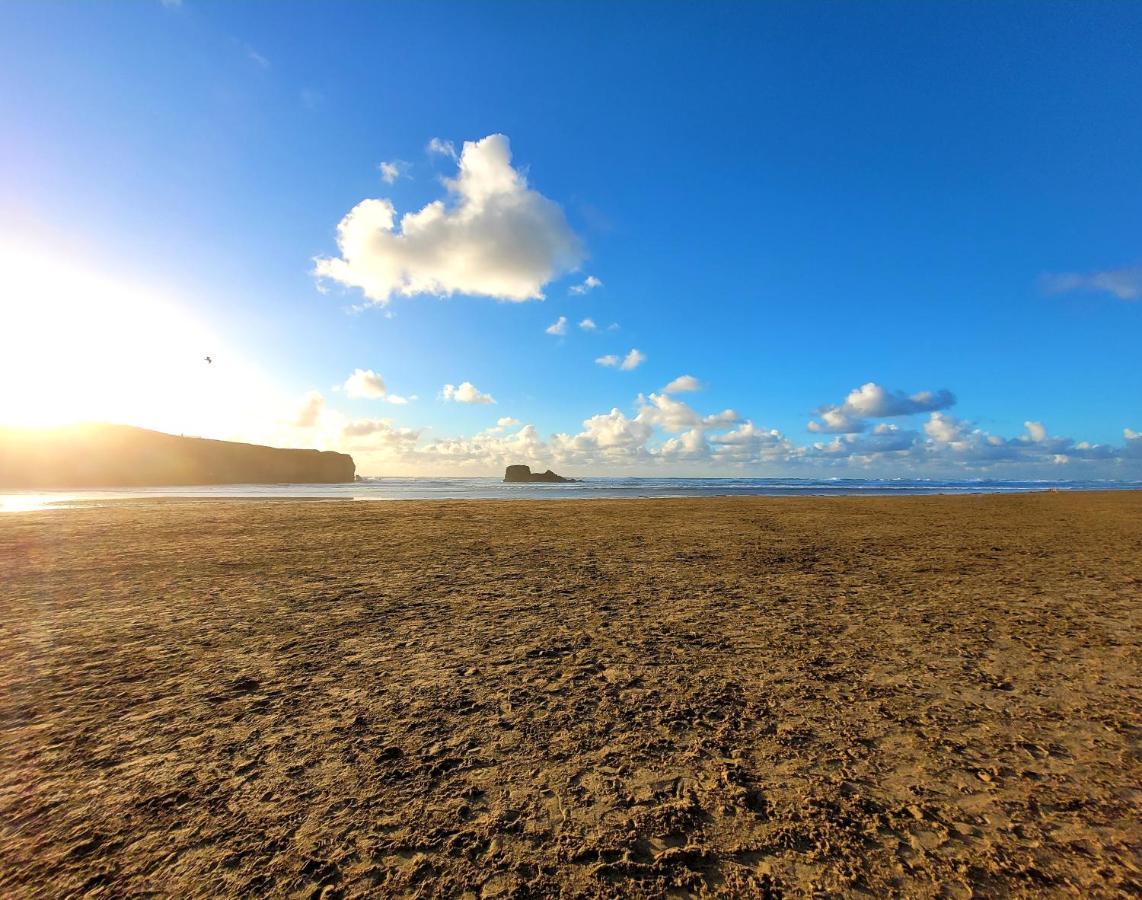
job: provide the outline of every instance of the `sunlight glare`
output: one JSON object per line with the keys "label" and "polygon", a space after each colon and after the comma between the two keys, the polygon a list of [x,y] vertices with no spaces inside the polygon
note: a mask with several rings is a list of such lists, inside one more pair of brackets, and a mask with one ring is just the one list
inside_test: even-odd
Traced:
{"label": "sunlight glare", "polygon": [[102,421],[136,425],[170,432],[220,437],[251,437],[260,418],[281,401],[261,373],[228,349],[210,329],[163,294],[75,267],[64,259],[12,244],[0,244],[0,268],[7,284],[0,298],[0,424],[39,426],[85,421]]}

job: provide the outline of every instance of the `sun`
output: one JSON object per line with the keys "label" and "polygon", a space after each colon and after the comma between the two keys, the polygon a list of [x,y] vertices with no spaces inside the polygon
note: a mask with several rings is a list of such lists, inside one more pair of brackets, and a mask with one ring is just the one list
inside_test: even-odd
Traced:
{"label": "sun", "polygon": [[89,421],[124,423],[173,432],[223,437],[241,435],[276,392],[259,371],[241,358],[192,312],[162,292],[77,266],[63,256],[0,242],[0,268],[5,284],[0,299],[0,424],[40,426]]}

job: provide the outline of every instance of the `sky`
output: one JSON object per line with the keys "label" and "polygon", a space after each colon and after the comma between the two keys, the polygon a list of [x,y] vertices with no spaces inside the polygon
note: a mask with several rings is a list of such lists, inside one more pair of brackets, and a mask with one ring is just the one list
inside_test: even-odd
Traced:
{"label": "sky", "polygon": [[0,422],[118,421],[178,433],[350,451],[363,475],[497,474],[514,461],[571,474],[1142,479],[1142,3],[334,3],[197,0],[0,1]]}

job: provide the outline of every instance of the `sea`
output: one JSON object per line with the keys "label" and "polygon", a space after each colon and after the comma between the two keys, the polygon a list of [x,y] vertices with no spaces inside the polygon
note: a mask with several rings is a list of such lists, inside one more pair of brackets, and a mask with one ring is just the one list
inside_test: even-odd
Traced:
{"label": "sea", "polygon": [[497,477],[377,477],[344,484],[263,484],[52,491],[0,491],[0,513],[101,505],[109,502],[170,499],[352,500],[363,501],[499,499],[536,500],[667,498],[731,496],[831,496],[1003,494],[1053,491],[1142,490],[1142,481],[1055,481],[886,479],[730,478],[697,478],[599,477],[566,484],[505,484]]}

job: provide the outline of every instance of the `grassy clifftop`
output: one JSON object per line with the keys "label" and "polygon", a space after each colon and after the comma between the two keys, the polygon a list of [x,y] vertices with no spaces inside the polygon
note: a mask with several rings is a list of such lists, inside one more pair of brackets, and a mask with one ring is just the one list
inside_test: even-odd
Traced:
{"label": "grassy clifftop", "polygon": [[46,429],[0,428],[0,489],[23,489],[253,483],[333,483],[353,481],[355,472],[354,460],[347,454],[306,449],[281,449],[259,445],[177,436],[124,425],[86,424]]}

